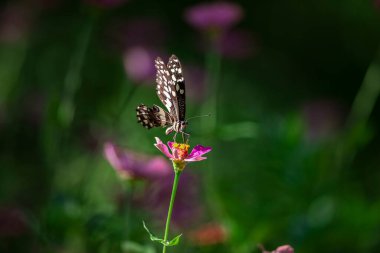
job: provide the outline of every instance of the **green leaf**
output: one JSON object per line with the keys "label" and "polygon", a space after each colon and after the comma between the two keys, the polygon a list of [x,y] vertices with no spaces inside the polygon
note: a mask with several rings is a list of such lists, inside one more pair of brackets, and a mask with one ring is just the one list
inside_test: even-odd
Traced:
{"label": "green leaf", "polygon": [[166,241],[163,239],[157,237],[152,234],[147,227],[144,221],[143,220],[143,225],[144,229],[148,232],[151,241],[156,241],[162,244],[163,245],[170,247],[170,246],[174,246],[178,244],[182,235],[183,234],[178,235],[171,240],[170,241]]}
{"label": "green leaf", "polygon": [[164,244],[164,240],[153,235],[146,226],[145,222],[143,220],[143,226],[144,228],[148,233],[150,237],[150,240],[153,241],[157,241],[163,244]]}
{"label": "green leaf", "polygon": [[166,242],[166,246],[174,246],[178,244],[180,240],[180,237],[183,235],[181,234],[179,235],[178,235],[171,240],[172,241]]}

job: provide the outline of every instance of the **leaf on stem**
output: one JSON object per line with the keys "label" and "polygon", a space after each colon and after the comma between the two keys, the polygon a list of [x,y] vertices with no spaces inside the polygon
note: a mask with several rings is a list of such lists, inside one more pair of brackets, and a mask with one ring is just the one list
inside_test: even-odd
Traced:
{"label": "leaf on stem", "polygon": [[180,237],[183,235],[181,234],[179,235],[178,235],[168,242],[167,241],[165,245],[168,246],[174,246],[178,244],[180,240]]}
{"label": "leaf on stem", "polygon": [[163,244],[164,240],[157,237],[152,234],[146,226],[145,222],[143,220],[143,226],[144,228],[148,233],[150,237],[150,240],[153,241],[157,241]]}
{"label": "leaf on stem", "polygon": [[156,241],[162,244],[163,245],[170,247],[168,246],[174,246],[178,244],[182,235],[183,234],[178,235],[171,240],[170,241],[166,241],[163,239],[157,237],[152,234],[147,227],[144,221],[143,220],[143,225],[144,229],[148,232],[151,241]]}

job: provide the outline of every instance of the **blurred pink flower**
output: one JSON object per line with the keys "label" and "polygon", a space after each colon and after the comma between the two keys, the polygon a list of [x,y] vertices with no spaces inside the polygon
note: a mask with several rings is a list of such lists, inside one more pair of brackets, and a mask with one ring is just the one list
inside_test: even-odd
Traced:
{"label": "blurred pink flower", "polygon": [[146,83],[153,84],[155,77],[155,71],[154,64],[152,64],[154,61],[156,53],[151,50],[141,47],[131,47],[124,52],[123,57],[124,67],[128,77],[130,80],[140,83]]}
{"label": "blurred pink flower", "polygon": [[265,251],[267,250],[263,249],[263,246],[260,246],[260,247],[262,251],[262,253],[294,253],[294,249],[289,245],[283,245],[278,247],[273,251]]}
{"label": "blurred pink flower", "polygon": [[227,2],[215,2],[211,3],[202,3],[195,6],[191,7],[185,11],[185,20],[191,25],[196,28],[204,31],[217,30],[225,30],[229,28],[234,25],[241,20],[243,16],[243,12],[242,8],[238,5],[233,3]]}
{"label": "blurred pink flower", "polygon": [[275,251],[274,249],[273,253],[294,253],[294,249],[289,245],[282,245],[284,246],[279,246]]}
{"label": "blurred pink flower", "polygon": [[204,160],[208,158],[204,157],[203,156],[203,155],[211,151],[213,149],[210,147],[205,147],[201,145],[196,145],[193,149],[189,155],[188,151],[190,147],[188,144],[177,143],[168,141],[168,145],[171,151],[170,153],[169,150],[167,146],[157,137],[156,138],[156,144],[154,144],[165,156],[171,160],[175,161],[194,162]]}
{"label": "blurred pink flower", "polygon": [[127,0],[84,0],[85,3],[98,7],[103,8],[112,8],[117,7],[123,4]]}
{"label": "blurred pink flower", "polygon": [[145,155],[135,153],[131,151],[124,150],[120,148],[116,145],[111,142],[104,143],[104,149],[103,151],[106,158],[121,178],[130,179],[146,179],[151,180],[159,178],[167,177],[172,172],[171,166],[166,160],[158,156],[154,157],[150,157]]}

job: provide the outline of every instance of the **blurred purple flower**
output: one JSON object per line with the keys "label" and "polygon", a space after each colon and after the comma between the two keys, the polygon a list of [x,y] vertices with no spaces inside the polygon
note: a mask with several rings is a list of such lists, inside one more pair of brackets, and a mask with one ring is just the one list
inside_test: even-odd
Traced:
{"label": "blurred purple flower", "polygon": [[4,207],[0,207],[0,238],[3,237],[16,237],[22,235],[28,231],[28,228],[25,215],[24,214],[20,209],[13,207],[6,207],[2,206]]}
{"label": "blurred purple flower", "polygon": [[275,251],[274,249],[273,253],[294,253],[294,249],[289,245],[282,245],[284,246],[279,246]]}
{"label": "blurred purple flower", "polygon": [[256,51],[256,47],[255,42],[252,36],[248,31],[240,30],[233,30],[225,33],[221,36],[220,40],[216,41],[216,47],[220,54],[224,56],[224,57],[241,59],[250,57]]}
{"label": "blurred purple flower", "polygon": [[101,8],[112,8],[117,7],[123,4],[127,0],[84,0],[85,3]]}
{"label": "blurred purple flower", "polygon": [[242,8],[238,5],[233,3],[227,2],[215,2],[213,3],[202,3],[195,6],[191,7],[185,11],[185,19],[188,23],[194,27],[203,31],[225,30],[229,28],[234,25],[241,20],[243,16],[243,12]]}
{"label": "blurred purple flower", "polygon": [[166,160],[159,156],[155,157],[151,157],[144,155],[135,153],[131,151],[124,150],[120,148],[111,142],[104,143],[104,154],[106,158],[121,178],[130,179],[142,179],[153,180],[159,178],[167,177],[172,171],[170,164]]}
{"label": "blurred purple flower", "polygon": [[12,43],[24,39],[27,35],[28,31],[29,31],[32,24],[33,14],[30,8],[20,3],[11,3],[7,5],[3,9],[0,14],[0,41],[5,42]]}
{"label": "blurred purple flower", "polygon": [[262,251],[262,253],[294,253],[294,249],[289,245],[283,245],[278,247],[273,251],[267,251],[263,248],[264,247],[260,245],[260,247]]}
{"label": "blurred purple flower", "polygon": [[142,47],[133,47],[127,49],[124,53],[123,57],[124,67],[127,74],[128,78],[135,82],[142,83],[148,83],[152,84],[155,78],[155,71],[154,64],[152,64],[154,61],[156,53],[152,51]]}
{"label": "blurred purple flower", "polygon": [[303,117],[305,121],[306,127],[306,138],[309,140],[317,140],[329,138],[335,134],[343,124],[344,117],[344,113],[342,107],[336,101],[324,99],[320,100],[310,101],[304,104],[302,111]]}
{"label": "blurred purple flower", "polygon": [[[200,182],[197,176],[188,172],[182,174],[180,180],[176,195],[176,200],[173,208],[172,219],[174,226],[184,228],[188,228],[193,225],[199,220],[202,213],[202,207],[200,203],[199,196]],[[172,189],[173,175],[172,176],[155,180],[147,189],[147,194],[144,195],[143,202],[145,207],[149,210],[153,212],[154,217],[157,221],[164,222],[167,214],[167,208],[169,204]]]}

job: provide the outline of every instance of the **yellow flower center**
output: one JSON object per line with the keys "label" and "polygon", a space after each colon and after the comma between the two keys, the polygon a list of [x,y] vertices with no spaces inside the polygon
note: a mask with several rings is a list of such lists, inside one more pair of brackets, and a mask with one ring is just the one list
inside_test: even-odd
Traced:
{"label": "yellow flower center", "polygon": [[188,151],[190,147],[190,145],[182,143],[174,143],[173,146],[173,148],[177,151],[178,157],[180,160],[184,160],[188,155]]}

